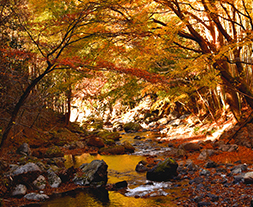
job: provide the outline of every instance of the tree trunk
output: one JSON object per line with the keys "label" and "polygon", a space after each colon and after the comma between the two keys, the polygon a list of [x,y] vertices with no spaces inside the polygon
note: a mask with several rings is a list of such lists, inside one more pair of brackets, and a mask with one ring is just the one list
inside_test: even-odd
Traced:
{"label": "tree trunk", "polygon": [[51,67],[50,64],[45,71],[45,72],[33,80],[30,84],[26,89],[15,106],[15,107],[11,115],[11,118],[7,126],[4,131],[0,145],[0,149],[1,149],[7,139],[10,132],[13,126],[14,125],[18,115],[20,109],[24,104],[30,93],[41,79],[46,75]]}
{"label": "tree trunk", "polygon": [[[238,77],[233,77],[229,71],[229,67],[228,63],[226,59],[220,59],[213,64],[213,67],[220,71],[222,82],[223,80],[224,89],[226,97],[226,101],[229,105],[232,112],[237,121],[240,122],[241,120],[241,103],[240,98],[238,94],[238,92],[242,92],[243,94],[242,93],[243,97],[245,94],[246,88],[242,88],[242,84],[244,86],[245,81],[241,79]],[[253,106],[253,100],[250,101],[252,101],[252,105],[250,105],[251,109]],[[241,84],[236,84],[236,83],[240,83]],[[249,101],[248,104],[250,103]]]}
{"label": "tree trunk", "polygon": [[69,70],[67,70],[67,76],[68,80],[65,81],[69,81],[68,88],[67,93],[66,91],[67,101],[67,113],[65,115],[65,125],[68,126],[70,121],[71,110],[71,106],[72,94],[71,83],[70,78],[71,80],[71,75]]}
{"label": "tree trunk", "polygon": [[70,88],[67,93],[67,113],[65,115],[65,125],[68,126],[70,121],[71,109],[71,96],[72,92],[71,88]]}
{"label": "tree trunk", "polygon": [[238,95],[236,92],[236,91],[230,89],[225,86],[225,91],[226,101],[229,105],[231,110],[234,115],[234,116],[239,123],[241,119],[241,107],[240,107],[241,105]]}

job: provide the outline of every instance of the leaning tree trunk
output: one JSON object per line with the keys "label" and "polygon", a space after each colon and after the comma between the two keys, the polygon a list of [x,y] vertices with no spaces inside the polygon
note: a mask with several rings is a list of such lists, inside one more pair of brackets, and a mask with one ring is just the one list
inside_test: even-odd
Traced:
{"label": "leaning tree trunk", "polygon": [[12,128],[15,123],[16,120],[21,107],[23,106],[30,93],[35,87],[40,80],[46,75],[52,66],[50,65],[48,65],[48,66],[44,73],[43,73],[33,80],[30,84],[26,89],[15,106],[15,107],[11,115],[11,118],[8,124],[3,133],[0,145],[0,150],[4,144],[5,143]]}

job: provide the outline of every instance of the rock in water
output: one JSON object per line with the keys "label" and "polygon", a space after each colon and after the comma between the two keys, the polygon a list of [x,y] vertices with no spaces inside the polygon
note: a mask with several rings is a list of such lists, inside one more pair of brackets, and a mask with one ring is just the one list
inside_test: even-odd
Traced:
{"label": "rock in water", "polygon": [[127,188],[128,184],[127,181],[120,181],[122,182],[118,182],[113,185],[115,190],[117,190]]}
{"label": "rock in water", "polygon": [[92,162],[86,165],[82,168],[82,172],[84,172],[80,175],[76,175],[74,179],[72,180],[76,183],[74,184],[83,185],[88,185],[98,187],[106,185],[106,184],[108,180],[107,174],[108,174],[107,170],[108,166],[103,160],[93,160]]}
{"label": "rock in water", "polygon": [[145,172],[149,170],[149,168],[145,166],[148,164],[144,161],[140,161],[137,165],[135,169],[136,172]]}
{"label": "rock in water", "polygon": [[171,179],[176,176],[177,176],[177,169],[178,165],[176,161],[175,160],[171,158],[168,158],[163,161],[159,163],[153,168],[147,172],[146,176],[148,180],[157,181],[167,181]]}

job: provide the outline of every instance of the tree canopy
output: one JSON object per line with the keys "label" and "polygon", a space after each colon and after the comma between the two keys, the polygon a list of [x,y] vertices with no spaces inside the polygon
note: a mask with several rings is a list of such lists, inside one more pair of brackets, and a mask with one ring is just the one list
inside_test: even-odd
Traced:
{"label": "tree canopy", "polygon": [[[57,104],[66,104],[61,112],[68,114],[67,121],[69,117],[72,92],[82,85],[83,78],[91,78],[90,82],[97,79],[93,77],[102,77],[100,98],[107,98],[111,104],[121,97],[129,98],[133,95],[125,89],[131,85],[135,91],[142,90],[143,95],[151,91],[169,99],[186,103],[192,111],[196,112],[196,103],[199,99],[215,120],[218,111],[227,103],[238,121],[242,120],[241,108],[243,103],[252,109],[253,105],[252,76],[252,48],[253,10],[251,1],[219,1],[203,0],[199,1],[177,0],[147,0],[143,1],[137,0],[130,1],[118,0],[103,1],[95,0],[73,0],[53,1],[43,0],[37,1],[31,0],[23,1],[1,0],[0,25],[1,35],[0,58],[1,78],[0,87],[2,99],[1,106],[2,125],[4,130],[0,146],[3,145],[16,121],[22,116],[21,109],[25,110],[28,103],[40,102],[41,107],[48,107],[54,110],[59,108]],[[114,78],[120,76],[120,83]],[[120,95],[125,91],[126,95]]]}

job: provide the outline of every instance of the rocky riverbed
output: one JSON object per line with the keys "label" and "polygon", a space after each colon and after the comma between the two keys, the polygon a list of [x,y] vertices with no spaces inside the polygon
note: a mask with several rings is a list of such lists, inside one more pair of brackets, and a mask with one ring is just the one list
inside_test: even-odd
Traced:
{"label": "rocky riverbed", "polygon": [[[226,139],[226,135],[233,132],[226,133],[219,139],[207,139],[207,134],[192,134],[196,128],[196,124],[190,128],[183,139],[175,130],[190,127],[187,118],[181,117],[177,123],[159,120],[147,129],[136,128],[125,130],[129,133],[122,134],[99,132],[91,136],[86,136],[75,131],[78,140],[63,144],[61,137],[64,137],[68,130],[59,130],[52,138],[55,145],[47,148],[31,148],[25,143],[16,150],[8,152],[8,156],[12,157],[11,162],[1,159],[0,168],[2,173],[1,190],[2,203],[6,206],[20,206],[31,203],[37,203],[49,199],[52,195],[76,189],[98,188],[102,187],[107,191],[118,191],[126,197],[141,198],[157,198],[161,199],[170,197],[175,205],[180,206],[252,206],[253,160],[253,154],[249,140],[251,136],[250,124],[240,130],[237,134],[237,138],[232,141]],[[79,166],[66,166],[64,154],[81,154],[85,152],[95,156],[99,154],[109,154],[115,156],[119,154],[128,154],[128,156],[141,156],[143,159],[135,164],[135,171],[142,176],[139,182],[133,182],[129,179],[114,183],[107,183],[108,177],[108,164],[100,160],[93,162],[85,163]],[[168,136],[168,131],[173,132],[174,136]],[[131,133],[136,130],[143,131],[136,133]],[[244,134],[247,139],[240,139]],[[166,164],[168,159],[174,161]],[[125,164],[119,162],[119,166]],[[171,175],[170,169],[174,169]],[[150,174],[158,171],[158,174]],[[120,178],[121,172],[117,172]],[[109,170],[109,174],[113,172]]]}
{"label": "rocky riverbed", "polygon": [[[165,142],[167,144],[162,146],[159,137],[156,144],[150,144],[144,145],[137,142],[133,145],[139,149],[135,154],[143,155],[147,156],[147,162],[141,161],[137,166],[136,170],[149,172],[150,168],[163,160],[167,157],[173,157],[178,164],[177,171],[179,173],[167,182],[159,182],[151,181],[126,193],[127,196],[144,197],[152,196],[167,195],[166,189],[180,189],[181,194],[172,194],[175,202],[178,206],[252,206],[252,198],[253,172],[252,160],[245,157],[246,156],[252,156],[252,150],[235,144],[227,144],[222,140],[209,141],[187,142],[179,145],[176,140]],[[151,141],[147,139],[143,141],[148,143]]]}

